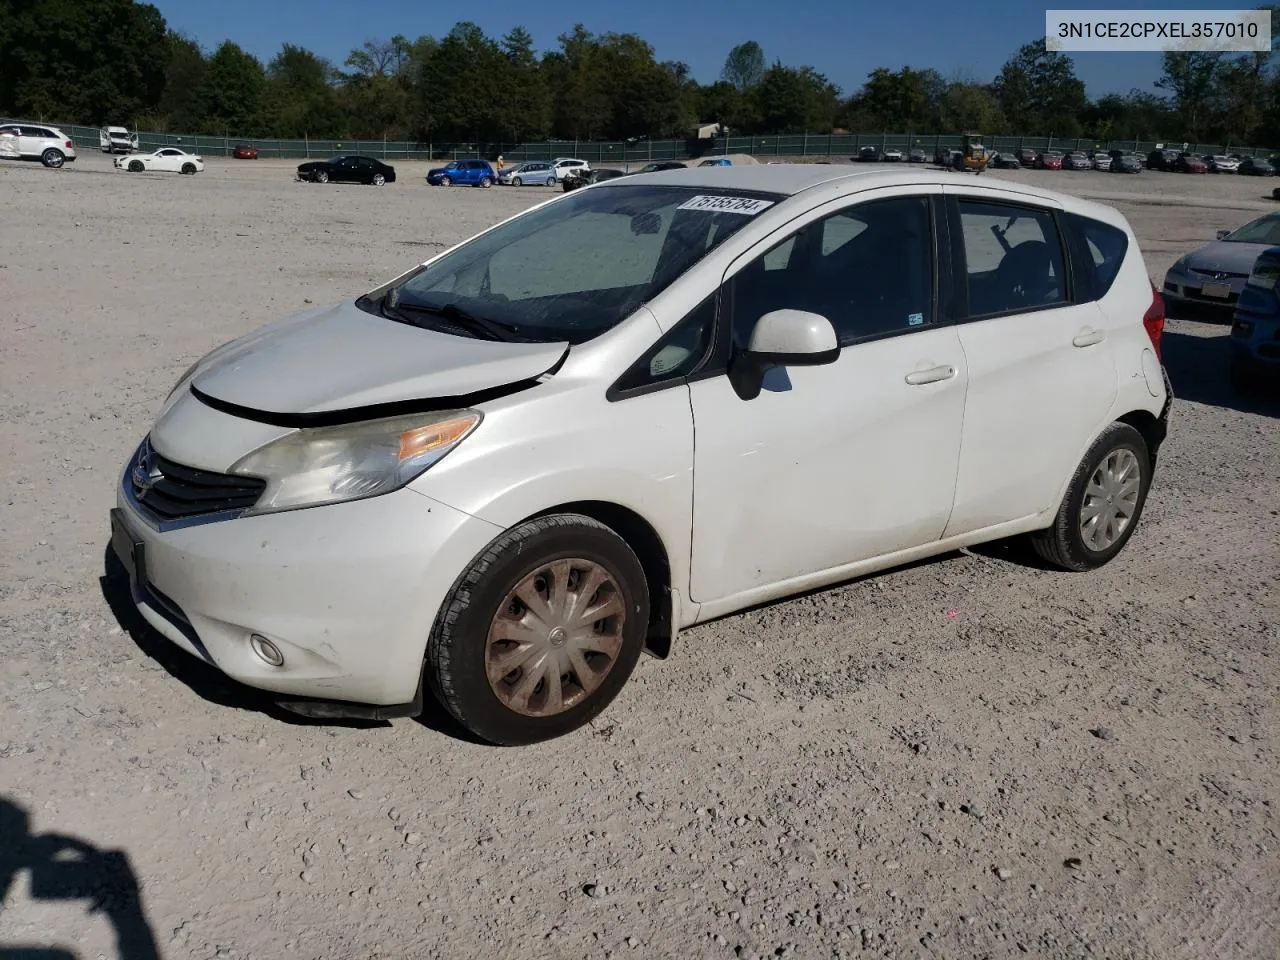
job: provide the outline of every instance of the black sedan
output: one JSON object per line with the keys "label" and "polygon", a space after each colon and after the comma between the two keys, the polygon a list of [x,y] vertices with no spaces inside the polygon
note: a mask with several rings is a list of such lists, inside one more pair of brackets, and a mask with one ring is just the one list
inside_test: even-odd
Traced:
{"label": "black sedan", "polygon": [[679,161],[656,161],[646,165],[637,172],[642,173],[658,172],[667,170],[678,169],[686,169],[686,164]]}
{"label": "black sedan", "polygon": [[1271,176],[1275,175],[1275,169],[1269,161],[1254,157],[1246,159],[1240,163],[1237,172],[1241,175],[1264,176]]}
{"label": "black sedan", "polygon": [[1022,165],[1016,154],[1003,152],[994,155],[991,161],[991,166],[998,169],[1020,169]]}
{"label": "black sedan", "polygon": [[297,180],[317,183],[338,182],[371,184],[377,186],[396,181],[395,168],[371,157],[347,155],[332,158],[326,161],[313,161],[299,165],[297,169]]}

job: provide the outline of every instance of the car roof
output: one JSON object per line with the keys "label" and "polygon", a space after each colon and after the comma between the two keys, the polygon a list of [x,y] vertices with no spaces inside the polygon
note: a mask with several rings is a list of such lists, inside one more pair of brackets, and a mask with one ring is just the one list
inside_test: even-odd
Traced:
{"label": "car roof", "polygon": [[[606,180],[592,189],[627,189],[648,183],[698,188],[763,192],[794,196],[810,189],[839,182],[851,191],[883,187],[925,185],[964,185],[976,182],[968,175],[957,171],[898,169],[870,169],[852,164],[790,164],[718,167],[693,167],[633,175],[610,182]],[[1020,197],[1050,201],[1079,212],[1111,211],[1105,219],[1118,216],[1110,207],[1067,194],[1032,185],[1005,180],[983,178],[980,187],[1008,193],[1011,199]]]}

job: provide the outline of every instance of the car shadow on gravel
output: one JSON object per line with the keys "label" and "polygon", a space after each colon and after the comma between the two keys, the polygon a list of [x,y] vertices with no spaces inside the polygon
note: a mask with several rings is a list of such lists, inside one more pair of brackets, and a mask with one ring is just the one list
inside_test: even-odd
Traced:
{"label": "car shadow on gravel", "polygon": [[[112,926],[119,960],[158,960],[160,954],[154,934],[146,916],[139,882],[125,851],[103,850],[77,837],[51,833],[33,834],[29,812],[10,799],[0,796],[0,904],[4,903],[9,890],[20,871],[28,873],[28,899],[39,902],[89,901],[88,912],[101,914]],[[0,960],[77,960],[76,954],[59,947],[10,944],[0,943]]]}
{"label": "car shadow on gravel", "polygon": [[[160,634],[143,619],[133,602],[127,573],[109,544],[104,551],[104,573],[99,582],[102,594],[117,622],[144,654],[206,701],[219,706],[260,713],[280,722],[297,726],[323,726],[362,729],[391,727],[390,721],[332,718],[318,719],[301,716],[278,706],[269,694],[233,681],[219,671],[177,647]],[[425,698],[423,713],[413,719],[429,729],[451,738],[473,742],[473,738],[428,694]]]}
{"label": "car shadow on gravel", "polygon": [[1273,417],[1280,417],[1280,391],[1273,391],[1271,395],[1245,394],[1233,387],[1229,379],[1229,338],[1225,336],[1201,337],[1166,330],[1161,339],[1162,359],[1169,376],[1176,399],[1200,404]]}

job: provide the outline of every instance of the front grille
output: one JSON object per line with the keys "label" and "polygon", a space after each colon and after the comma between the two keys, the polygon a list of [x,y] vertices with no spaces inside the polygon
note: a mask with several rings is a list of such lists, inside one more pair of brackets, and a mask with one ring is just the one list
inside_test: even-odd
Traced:
{"label": "front grille", "polygon": [[267,483],[262,479],[229,475],[181,465],[159,455],[146,440],[140,447],[125,481],[138,504],[161,521],[171,521],[222,513],[243,511],[257,502]]}
{"label": "front grille", "polygon": [[1247,279],[1251,274],[1226,271],[1221,271],[1201,270],[1192,268],[1189,272],[1194,275],[1201,277],[1208,278],[1211,282],[1219,280],[1220,277],[1222,281],[1232,279]]}

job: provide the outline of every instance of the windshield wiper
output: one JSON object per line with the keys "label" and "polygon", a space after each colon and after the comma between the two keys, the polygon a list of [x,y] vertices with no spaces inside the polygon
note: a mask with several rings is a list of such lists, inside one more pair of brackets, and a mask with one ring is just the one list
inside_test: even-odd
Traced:
{"label": "windshield wiper", "polygon": [[490,340],[506,342],[518,342],[526,340],[517,334],[515,327],[474,315],[451,303],[438,306],[404,302],[389,296],[384,300],[383,309],[391,314],[393,319],[396,312],[406,312],[440,317]]}

